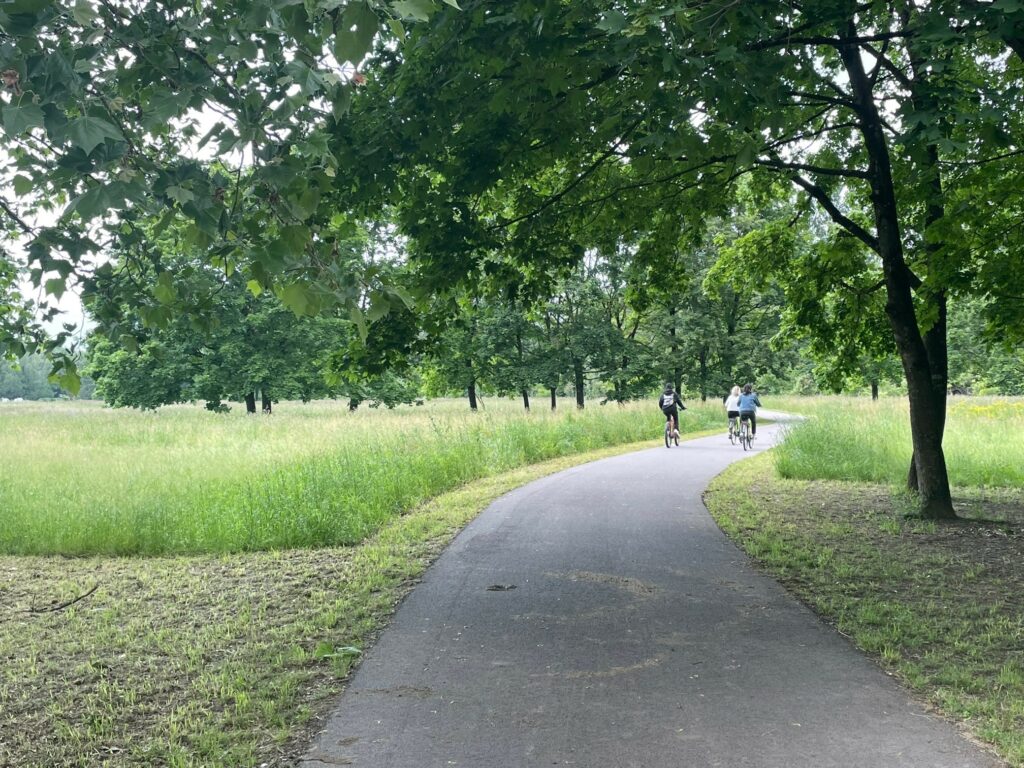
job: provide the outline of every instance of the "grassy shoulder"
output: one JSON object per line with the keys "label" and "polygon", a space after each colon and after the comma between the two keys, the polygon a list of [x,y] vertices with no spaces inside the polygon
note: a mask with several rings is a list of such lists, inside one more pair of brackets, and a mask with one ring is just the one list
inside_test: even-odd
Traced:
{"label": "grassy shoulder", "polygon": [[[646,441],[555,459],[470,483],[391,521],[364,543],[350,547],[218,555],[140,558],[0,556],[0,766],[243,766],[291,764],[305,746],[357,659],[428,565],[461,528],[495,498],[534,479],[582,463],[656,444]],[[65,607],[59,607],[94,588],[95,592]]]}
{"label": "grassy shoulder", "polygon": [[938,710],[961,722],[978,738],[993,745],[1013,766],[1024,766],[1024,570],[1024,490],[954,489],[954,498],[963,520],[947,523],[907,520],[908,502],[886,485],[779,479],[773,470],[771,455],[765,454],[726,471],[711,484],[704,500],[720,527],[781,583]]}

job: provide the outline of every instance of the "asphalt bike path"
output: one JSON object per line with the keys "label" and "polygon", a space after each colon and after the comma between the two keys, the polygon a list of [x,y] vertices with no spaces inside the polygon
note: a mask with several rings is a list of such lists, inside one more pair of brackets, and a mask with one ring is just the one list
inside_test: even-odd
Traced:
{"label": "asphalt bike path", "polygon": [[[701,501],[708,482],[732,462],[751,456],[721,435],[605,459],[538,480],[497,500],[457,537],[399,609],[391,625],[365,657],[317,741],[301,764],[305,768],[347,765],[369,768],[532,768],[536,766],[579,766],[585,768],[829,768],[994,768],[1003,764],[962,737],[954,726],[924,708],[846,640],[754,568],[746,556],[720,532]],[[772,446],[780,427],[759,427],[754,454]]]}

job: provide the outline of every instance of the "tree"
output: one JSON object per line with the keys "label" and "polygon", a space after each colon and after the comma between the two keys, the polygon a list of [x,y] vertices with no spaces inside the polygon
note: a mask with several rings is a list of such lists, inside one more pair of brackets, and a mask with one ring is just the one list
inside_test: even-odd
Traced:
{"label": "tree", "polygon": [[19,398],[29,400],[51,399],[61,394],[61,388],[49,382],[48,375],[52,365],[40,355],[33,355],[24,357],[15,364],[0,359],[0,397],[8,399]]}
{"label": "tree", "polygon": [[[205,264],[240,273],[266,288],[278,285],[289,308],[309,314],[328,304],[359,312],[361,274],[336,260],[338,241],[347,235],[332,223],[347,193],[333,181],[339,164],[328,145],[330,130],[344,119],[356,90],[366,79],[357,68],[381,35],[404,36],[403,23],[426,20],[442,6],[430,0],[313,0],[301,2],[211,0],[200,5],[149,0],[15,0],[0,7],[0,98],[3,124],[0,217],[5,233],[25,247],[29,279],[54,297],[90,282],[102,268],[102,253],[158,252],[159,230],[172,224],[187,230],[193,255]],[[3,313],[0,354],[20,354],[9,338],[19,324]],[[402,303],[401,299],[383,290],[375,296],[378,312]],[[133,306],[146,304],[162,287],[141,284]],[[71,384],[77,376],[69,357],[61,362]],[[13,257],[6,253],[0,260],[5,272],[13,266]],[[216,155],[221,163],[200,162]],[[170,306],[170,315],[187,310]]]}
{"label": "tree", "polygon": [[[841,0],[780,7],[777,3],[707,1],[666,7],[642,4],[521,2],[497,16],[483,3],[466,3],[465,13],[438,18],[431,28],[418,31],[402,62],[383,61],[380,107],[394,118],[386,128],[368,103],[348,128],[382,126],[376,136],[390,165],[397,158],[403,171],[377,180],[404,192],[410,234],[434,255],[466,273],[497,242],[521,252],[559,219],[612,215],[619,199],[692,228],[730,202],[739,176],[767,176],[787,181],[862,248],[864,261],[877,267],[885,317],[907,381],[914,450],[909,481],[919,490],[922,514],[937,518],[954,516],[942,448],[946,382],[946,303],[951,292],[994,290],[1012,264],[1011,238],[1004,232],[983,264],[956,233],[977,223],[980,207],[950,207],[955,198],[978,200],[985,184],[968,185],[948,168],[982,168],[989,183],[1016,161],[1011,138],[1020,134],[1020,112],[998,110],[997,105],[1012,102],[1020,84],[1020,58],[1002,55],[1007,47],[1020,54],[1020,10],[1014,5],[951,2],[862,4]],[[436,80],[446,86],[431,102],[436,128],[413,124],[409,117]],[[609,167],[624,180],[615,192],[602,187]],[[439,235],[448,223],[459,233],[445,248]],[[503,204],[499,210],[488,204],[498,193]]]}
{"label": "tree", "polygon": [[172,317],[167,325],[144,326],[136,320],[131,307],[118,303],[121,283],[136,279],[127,271],[114,271],[108,279],[98,282],[89,297],[89,308],[109,320],[119,312],[123,313],[120,325],[125,332],[116,342],[98,333],[91,339],[89,373],[95,378],[100,396],[112,405],[145,408],[186,401],[205,400],[207,409],[224,410],[223,400],[245,401],[248,412],[255,413],[258,394],[264,413],[270,413],[274,399],[312,399],[333,394],[324,377],[329,355],[345,344],[353,333],[350,322],[326,316],[298,317],[269,293],[254,294],[238,273],[228,279],[218,270],[183,258],[175,266],[176,284],[196,296],[215,297],[204,303],[205,318]]}

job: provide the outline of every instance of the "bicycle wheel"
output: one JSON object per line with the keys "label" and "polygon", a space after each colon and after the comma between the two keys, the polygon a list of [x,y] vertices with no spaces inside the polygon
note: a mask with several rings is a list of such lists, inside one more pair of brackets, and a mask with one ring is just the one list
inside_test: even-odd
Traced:
{"label": "bicycle wheel", "polygon": [[745,451],[749,450],[750,446],[749,441],[749,427],[747,422],[743,422],[741,426],[740,437],[740,442],[744,450]]}
{"label": "bicycle wheel", "polygon": [[671,447],[671,433],[669,423],[666,423],[664,435],[665,445],[666,449]]}

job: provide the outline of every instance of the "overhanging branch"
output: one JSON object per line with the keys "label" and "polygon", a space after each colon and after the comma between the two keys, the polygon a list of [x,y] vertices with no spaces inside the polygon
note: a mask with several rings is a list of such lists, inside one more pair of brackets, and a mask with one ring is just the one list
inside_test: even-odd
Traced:
{"label": "overhanging branch", "polygon": [[819,186],[806,179],[798,174],[794,173],[790,177],[792,181],[803,189],[826,210],[834,221],[863,242],[877,253],[879,249],[879,244],[877,238],[841,212],[825,191]]}

